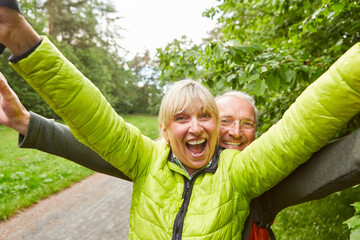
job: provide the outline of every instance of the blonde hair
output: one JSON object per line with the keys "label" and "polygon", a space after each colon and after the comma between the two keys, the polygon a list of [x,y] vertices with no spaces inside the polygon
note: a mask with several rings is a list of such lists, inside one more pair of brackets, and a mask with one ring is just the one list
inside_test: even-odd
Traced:
{"label": "blonde hair", "polygon": [[158,123],[159,131],[162,136],[163,129],[168,127],[171,120],[176,114],[183,111],[190,106],[196,102],[200,100],[203,105],[205,111],[210,113],[214,115],[216,119],[217,127],[219,124],[219,114],[217,106],[215,100],[213,96],[208,89],[203,86],[202,84],[190,79],[186,79],[174,83],[168,90],[162,100],[159,112]]}

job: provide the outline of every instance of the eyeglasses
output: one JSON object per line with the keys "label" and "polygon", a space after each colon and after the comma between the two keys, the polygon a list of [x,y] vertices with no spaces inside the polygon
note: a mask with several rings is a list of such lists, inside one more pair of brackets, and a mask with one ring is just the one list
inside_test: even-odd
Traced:
{"label": "eyeglasses", "polygon": [[237,124],[235,123],[239,123],[239,126],[244,129],[251,129],[255,127],[255,123],[249,120],[242,120],[238,121],[234,120],[222,119],[220,121],[220,125],[223,127],[230,129],[234,127]]}

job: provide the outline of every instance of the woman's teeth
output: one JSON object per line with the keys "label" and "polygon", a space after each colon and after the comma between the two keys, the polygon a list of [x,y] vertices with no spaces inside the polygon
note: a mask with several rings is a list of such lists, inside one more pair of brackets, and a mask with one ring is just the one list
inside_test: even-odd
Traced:
{"label": "woman's teeth", "polygon": [[195,140],[186,142],[189,143],[187,144],[194,145],[201,144],[205,142],[205,139],[201,139],[199,140]]}

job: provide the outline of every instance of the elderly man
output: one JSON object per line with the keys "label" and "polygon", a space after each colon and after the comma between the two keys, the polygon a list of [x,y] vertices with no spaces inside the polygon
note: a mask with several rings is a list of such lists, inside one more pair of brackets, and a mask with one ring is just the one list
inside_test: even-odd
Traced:
{"label": "elderly man", "polygon": [[[279,211],[289,206],[324,197],[332,193],[349,187],[360,182],[360,175],[358,167],[360,160],[360,154],[356,147],[360,137],[360,130],[339,141],[330,144],[321,150],[308,161],[275,187],[253,200],[251,204],[251,211],[246,223],[243,233],[243,239],[265,239],[274,238],[270,228],[271,223]],[[96,171],[127,180],[131,180],[103,159],[90,149],[78,142],[67,127],[63,125],[29,112],[24,108],[11,88],[2,89],[1,95],[3,100],[0,109],[3,113],[0,117],[0,123],[13,128],[19,132],[19,146],[23,148],[33,148],[63,157]],[[220,117],[220,128],[219,145],[226,148],[242,150],[250,144],[255,138],[256,129],[258,125],[258,110],[255,105],[254,99],[246,93],[233,91],[216,98]],[[339,159],[345,164],[336,164]]]}
{"label": "elderly man", "polygon": [[[279,212],[287,207],[309,201],[322,198],[337,191],[343,190],[360,182],[360,173],[359,169],[360,155],[360,151],[357,146],[360,140],[360,130],[357,131],[342,139],[328,145],[318,152],[307,162],[301,166],[279,184],[252,201],[250,214],[243,232],[243,239],[275,239],[270,227],[273,220]],[[241,151],[251,143],[255,138],[256,129],[258,125],[258,109],[256,108],[254,99],[246,93],[233,91],[225,94],[216,98],[220,116],[220,125],[219,144],[226,148],[236,149]],[[339,160],[345,164],[342,165],[336,164]]]}
{"label": "elderly man", "polygon": [[[360,151],[357,146],[360,140],[360,130],[357,131],[341,140],[329,144],[317,153],[307,162],[301,166],[279,184],[253,200],[251,203],[251,211],[243,232],[243,239],[275,239],[270,227],[277,214],[283,209],[290,206],[309,201],[322,198],[337,191],[343,190],[356,184],[360,183],[360,172],[359,168],[360,158]],[[219,109],[220,121],[219,143],[222,147],[240,150],[240,151],[247,147],[255,138],[256,129],[258,125],[258,116],[259,112],[255,105],[254,99],[246,93],[234,91],[215,98]],[[337,164],[340,158],[343,164]]]}

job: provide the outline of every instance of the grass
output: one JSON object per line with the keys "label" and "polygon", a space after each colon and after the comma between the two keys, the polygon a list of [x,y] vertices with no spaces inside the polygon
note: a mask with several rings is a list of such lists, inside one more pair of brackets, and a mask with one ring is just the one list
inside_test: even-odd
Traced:
{"label": "grass", "polygon": [[43,153],[39,151],[33,150],[17,149],[17,132],[4,127],[0,127],[0,132],[1,136],[0,141],[0,195],[0,220],[4,220],[26,207],[30,206],[34,203],[53,194],[90,175],[92,172],[69,161],[65,161],[60,158]]}
{"label": "grass", "polygon": [[350,232],[347,227],[343,222],[353,216],[355,212],[353,206],[349,205],[359,200],[360,194],[360,185],[335,194],[334,194],[323,199],[305,203],[285,209],[276,217],[273,227],[274,232],[278,240],[313,240],[336,239],[336,240],[349,239]]}
{"label": "grass", "polygon": [[159,137],[159,133],[157,125],[157,117],[142,116],[136,115],[124,115],[126,116],[122,116],[126,122],[130,123],[134,125],[140,129],[143,135],[150,137],[151,139],[155,139]]}
{"label": "grass", "polygon": [[[71,185],[76,182],[81,180],[92,174],[92,171],[66,160],[36,150],[26,149],[19,149],[17,146],[17,139],[18,135],[15,131],[0,125],[0,216],[0,220],[5,220],[25,208]],[[157,124],[157,120],[155,117],[137,116],[124,116],[125,120],[139,127],[143,134],[153,138],[158,137]]]}

